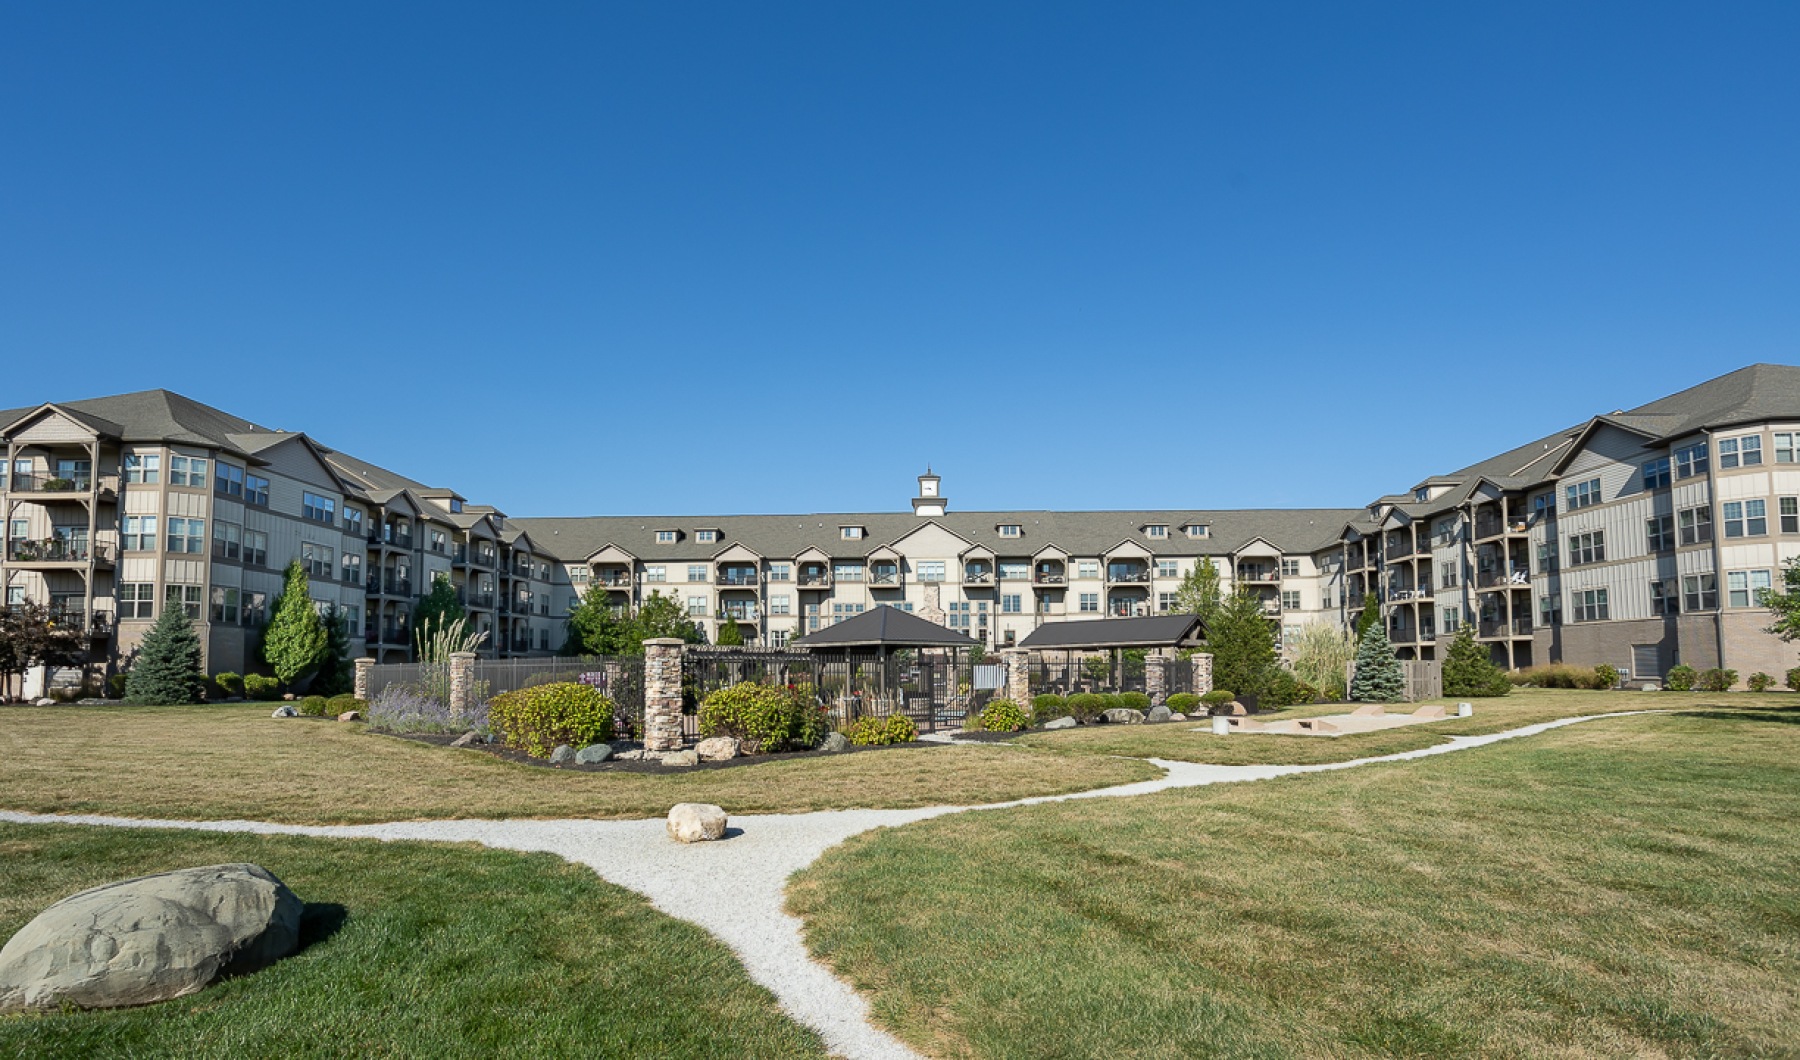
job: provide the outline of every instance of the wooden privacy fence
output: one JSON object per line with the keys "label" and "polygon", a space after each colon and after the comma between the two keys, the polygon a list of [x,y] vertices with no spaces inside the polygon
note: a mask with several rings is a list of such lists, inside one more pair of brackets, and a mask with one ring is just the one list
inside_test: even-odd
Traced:
{"label": "wooden privacy fence", "polygon": [[[1442,694],[1442,671],[1441,660],[1398,660],[1405,682],[1405,701],[1412,702],[1441,698]],[[1346,664],[1345,673],[1346,689],[1352,687],[1356,671],[1355,662]]]}

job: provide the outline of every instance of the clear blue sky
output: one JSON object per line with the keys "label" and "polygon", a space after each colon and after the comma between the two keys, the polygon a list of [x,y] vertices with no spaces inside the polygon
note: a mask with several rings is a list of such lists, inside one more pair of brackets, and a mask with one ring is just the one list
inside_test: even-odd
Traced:
{"label": "clear blue sky", "polygon": [[162,386],[343,448],[519,515],[898,509],[929,460],[956,508],[1351,506],[1615,407],[1627,407],[1755,361],[1800,361],[1800,5],[1138,4],[417,4],[29,4],[0,6],[0,407]]}

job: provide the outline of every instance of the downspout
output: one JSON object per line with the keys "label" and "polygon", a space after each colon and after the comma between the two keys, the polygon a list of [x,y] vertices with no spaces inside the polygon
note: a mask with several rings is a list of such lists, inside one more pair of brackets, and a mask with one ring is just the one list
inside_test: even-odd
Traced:
{"label": "downspout", "polygon": [[[1718,667],[1722,669],[1726,666],[1723,615],[1729,592],[1722,563],[1722,550],[1721,541],[1724,530],[1722,518],[1712,521],[1713,530],[1711,546],[1714,568],[1716,598],[1715,619],[1715,632]],[[1707,459],[1708,510],[1710,515],[1718,513],[1718,502],[1711,428],[1703,428],[1702,433],[1705,440]]]}

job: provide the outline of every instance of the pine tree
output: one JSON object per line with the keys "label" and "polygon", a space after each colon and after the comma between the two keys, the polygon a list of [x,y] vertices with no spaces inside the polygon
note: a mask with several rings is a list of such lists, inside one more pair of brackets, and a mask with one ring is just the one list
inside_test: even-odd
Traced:
{"label": "pine tree", "polygon": [[418,631],[427,628],[428,621],[434,628],[446,628],[450,622],[466,618],[466,608],[457,598],[455,589],[446,574],[439,573],[434,576],[430,589],[415,606],[413,628]]}
{"label": "pine tree", "polygon": [[179,604],[167,604],[156,623],[140,644],[136,659],[128,672],[125,685],[125,701],[135,705],[166,706],[191,704],[201,700],[206,683],[202,661],[201,642],[184,607]]}
{"label": "pine tree", "polygon": [[328,637],[325,627],[311,598],[306,569],[296,559],[286,568],[284,589],[277,602],[264,637],[263,656],[284,686],[291,686],[296,680],[316,670],[325,662]]}
{"label": "pine tree", "polygon": [[351,638],[346,617],[334,603],[323,618],[327,635],[325,659],[309,690],[312,694],[328,696],[350,693],[354,688],[354,665],[350,656]]}
{"label": "pine tree", "polygon": [[1355,628],[1356,636],[1359,645],[1371,628],[1382,627],[1381,612],[1378,592],[1372,589],[1365,594],[1363,610],[1359,614]]}
{"label": "pine tree", "polygon": [[716,644],[720,646],[742,646],[744,642],[741,629],[736,621],[731,619],[727,615],[727,620],[721,623]]}
{"label": "pine tree", "polygon": [[1266,695],[1276,678],[1273,672],[1277,668],[1274,629],[1258,597],[1241,587],[1222,603],[1208,636],[1208,645],[1213,657],[1214,688],[1260,698]]}
{"label": "pine tree", "polygon": [[1457,632],[1446,655],[1442,670],[1443,690],[1445,695],[1478,697],[1503,696],[1510,692],[1511,684],[1504,672],[1491,661],[1489,651],[1477,643],[1469,626],[1463,625]]}
{"label": "pine tree", "polygon": [[1382,625],[1378,623],[1368,628],[1361,639],[1357,651],[1355,671],[1349,697],[1356,702],[1397,702],[1405,698],[1406,683],[1403,671]]}

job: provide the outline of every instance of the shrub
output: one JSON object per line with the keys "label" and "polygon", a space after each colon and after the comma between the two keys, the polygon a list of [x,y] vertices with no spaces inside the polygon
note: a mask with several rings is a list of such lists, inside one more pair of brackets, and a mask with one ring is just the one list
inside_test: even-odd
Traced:
{"label": "shrub", "polygon": [[1747,680],[1749,690],[1753,692],[1766,692],[1773,686],[1774,680],[1771,675],[1761,672],[1755,672]]}
{"label": "shrub", "polygon": [[1600,690],[1613,689],[1617,687],[1621,677],[1620,670],[1608,664],[1601,664],[1595,667],[1595,687]]}
{"label": "shrub", "polygon": [[202,666],[202,645],[185,610],[179,607],[168,607],[143,640],[125,686],[125,700],[131,704],[154,706],[180,705],[198,702],[204,695],[207,683]]}
{"label": "shrub", "polygon": [[1028,721],[1024,712],[1017,704],[1007,699],[996,699],[989,702],[980,714],[980,729],[992,732],[1014,732],[1026,728]]}
{"label": "shrub", "polygon": [[1201,701],[1211,709],[1216,709],[1231,703],[1236,699],[1236,694],[1228,690],[1215,690],[1200,696]]}
{"label": "shrub", "polygon": [[1117,695],[1117,699],[1122,707],[1143,711],[1150,710],[1150,698],[1146,693],[1138,692],[1125,692]]}
{"label": "shrub", "polygon": [[1318,689],[1303,681],[1296,680],[1297,703],[1306,704],[1324,702],[1324,697]]}
{"label": "shrub", "polygon": [[1800,666],[1787,671],[1786,676],[1786,687],[1792,690],[1800,691]]}
{"label": "shrub", "polygon": [[299,713],[307,716],[322,717],[326,716],[328,709],[328,702],[326,698],[321,696],[306,696],[296,705]]}
{"label": "shrub", "polygon": [[362,710],[370,728],[389,733],[419,733],[458,734],[469,731],[488,732],[491,703],[481,703],[468,714],[460,717],[453,715],[447,703],[430,694],[424,685],[395,683],[385,686],[371,702],[365,703],[351,695],[335,696],[326,701],[328,711],[334,716],[350,710]]}
{"label": "shrub", "polygon": [[1692,667],[1682,663],[1671,668],[1665,676],[1664,685],[1667,690],[1685,692],[1693,689],[1698,678],[1698,672]]}
{"label": "shrub", "polygon": [[128,674],[120,672],[111,675],[106,678],[105,687],[109,699],[123,699]]}
{"label": "shrub", "polygon": [[[354,710],[367,712],[369,705],[367,701],[357,698],[354,694],[345,694],[332,696],[327,699],[327,709],[333,716]],[[482,709],[485,715],[485,705]]]}
{"label": "shrub", "polygon": [[1475,641],[1471,627],[1465,624],[1459,628],[1450,646],[1442,667],[1443,693],[1448,696],[1490,697],[1507,695],[1513,685],[1507,675],[1491,661],[1490,650]]}
{"label": "shrub", "polygon": [[1704,692],[1723,692],[1729,690],[1737,681],[1737,671],[1730,669],[1715,668],[1706,670],[1700,674],[1696,683],[1696,690]]}
{"label": "shrub", "polygon": [[244,682],[241,676],[233,672],[227,671],[216,674],[212,679],[222,698],[241,697],[244,692]]}
{"label": "shrub", "polygon": [[1553,663],[1524,669],[1509,678],[1515,684],[1527,684],[1533,687],[1569,689],[1595,689],[1604,687],[1599,682],[1599,676],[1595,670],[1576,667],[1561,663]]}
{"label": "shrub", "polygon": [[[507,745],[538,758],[547,757],[556,746],[563,744],[580,747],[611,738],[614,727],[614,705],[612,700],[593,687],[575,683],[561,683],[521,689],[494,697],[487,705],[491,724],[503,733]],[[371,703],[371,720],[379,708]]]}
{"label": "shrub", "polygon": [[1259,701],[1259,708],[1277,709],[1309,701],[1302,689],[1300,683],[1291,672],[1281,666],[1271,666],[1262,683],[1264,691]]}
{"label": "shrub", "polygon": [[906,743],[915,740],[918,734],[917,727],[909,717],[903,714],[893,714],[882,717],[868,716],[859,719],[848,728],[846,735],[852,744],[864,746],[887,745]]}
{"label": "shrub", "polygon": [[1073,717],[1079,722],[1088,722],[1107,709],[1102,696],[1091,693],[1077,693],[1066,697],[1064,704],[1069,716]]}
{"label": "shrub", "polygon": [[[1033,724],[1041,726],[1047,722],[1070,714],[1063,696],[1051,694],[1040,694],[1032,698],[1032,718]],[[1795,671],[1800,674],[1800,667]]]}
{"label": "shrub", "polygon": [[747,754],[772,753],[795,749],[810,749],[821,741],[825,733],[825,713],[815,702],[809,685],[794,689],[746,682],[741,682],[710,693],[699,708],[699,729],[704,736],[727,736],[737,738]]}
{"label": "shrub", "polygon": [[1185,714],[1194,712],[1200,704],[1200,697],[1192,693],[1176,693],[1167,697],[1165,704],[1172,712]]}
{"label": "shrub", "polygon": [[259,701],[272,701],[280,698],[280,682],[272,677],[256,674],[249,674],[244,677],[245,692],[248,698]]}

